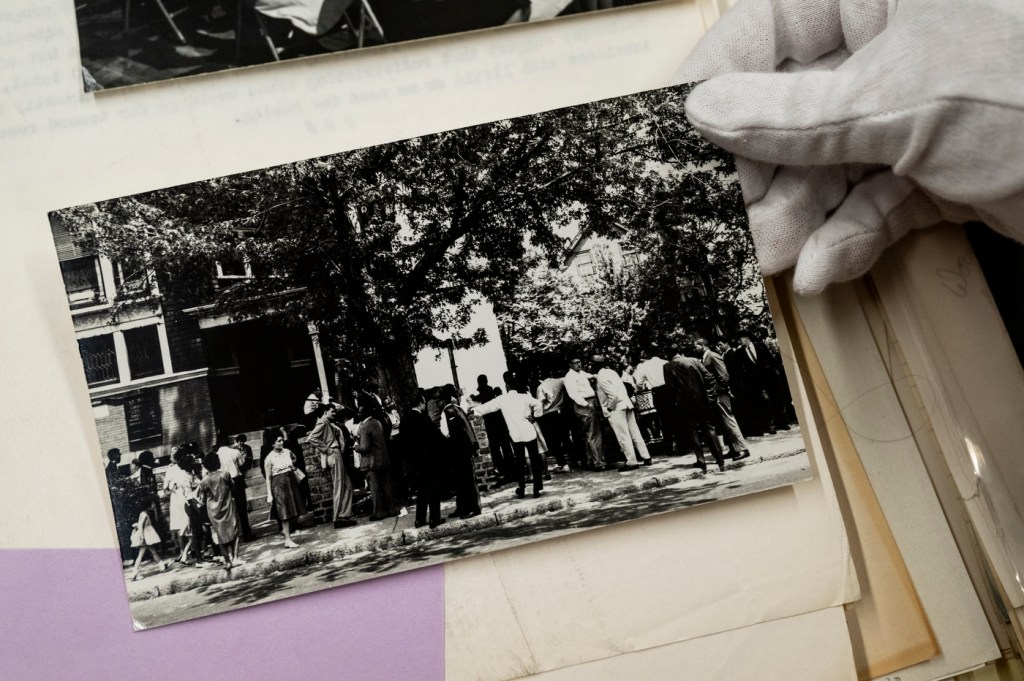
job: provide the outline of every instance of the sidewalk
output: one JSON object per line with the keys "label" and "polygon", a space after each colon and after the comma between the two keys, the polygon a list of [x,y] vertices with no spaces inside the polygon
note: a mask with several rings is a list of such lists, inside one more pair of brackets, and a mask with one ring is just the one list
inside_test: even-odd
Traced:
{"label": "sidewalk", "polygon": [[[796,428],[776,435],[750,439],[751,457],[739,463],[727,462],[726,472],[718,472],[709,454],[709,472],[705,476],[694,466],[694,456],[656,457],[652,466],[626,473],[616,471],[552,473],[552,480],[545,483],[543,497],[532,499],[528,485],[526,499],[516,498],[513,484],[481,496],[482,515],[465,520],[451,519],[436,528],[414,528],[414,509],[409,506],[407,515],[374,522],[361,518],[356,527],[340,529],[326,523],[292,533],[300,548],[284,549],[281,535],[273,534],[240,545],[238,557],[246,563],[228,572],[218,564],[204,568],[175,566],[166,573],[158,573],[156,564],[146,561],[142,570],[143,578],[136,582],[130,581],[131,569],[125,570],[129,601],[140,601],[232,581],[250,581],[283,570],[322,563],[369,552],[377,552],[438,538],[464,534],[513,523],[522,518],[556,512],[570,514],[577,506],[581,512],[595,504],[620,497],[670,488],[680,490],[705,486],[707,479],[728,478],[731,497],[745,480],[756,482],[757,465],[803,453],[804,447],[800,431]],[[454,500],[441,503],[445,517],[454,507]]]}

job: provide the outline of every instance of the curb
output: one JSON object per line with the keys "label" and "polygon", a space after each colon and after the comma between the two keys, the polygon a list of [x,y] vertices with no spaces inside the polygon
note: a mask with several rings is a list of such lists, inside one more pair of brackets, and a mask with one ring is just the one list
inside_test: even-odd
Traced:
{"label": "curb", "polygon": [[[499,526],[529,517],[572,508],[582,503],[606,501],[620,496],[667,487],[684,481],[704,479],[707,475],[697,471],[690,474],[658,476],[617,484],[609,488],[587,493],[548,498],[534,504],[517,506],[462,520],[450,521],[434,528],[407,529],[400,532],[358,540],[322,549],[313,549],[287,554],[252,565],[244,565],[231,571],[217,569],[172,581],[165,585],[128,593],[128,602],[137,602],[220,584],[247,580],[286,570],[312,565],[325,564],[337,559],[365,552],[386,550],[400,546],[407,546],[437,538],[444,538]],[[730,468],[739,469],[751,463],[781,459],[803,453],[805,449],[801,449],[731,465]]]}

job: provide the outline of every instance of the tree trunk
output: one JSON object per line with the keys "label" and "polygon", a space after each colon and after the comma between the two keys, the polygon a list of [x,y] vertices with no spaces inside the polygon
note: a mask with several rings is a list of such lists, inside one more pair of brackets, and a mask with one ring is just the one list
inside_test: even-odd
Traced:
{"label": "tree trunk", "polygon": [[410,344],[397,339],[392,339],[382,347],[378,349],[378,359],[377,370],[382,394],[391,396],[403,412],[411,407],[416,402],[419,387],[415,371],[413,352]]}

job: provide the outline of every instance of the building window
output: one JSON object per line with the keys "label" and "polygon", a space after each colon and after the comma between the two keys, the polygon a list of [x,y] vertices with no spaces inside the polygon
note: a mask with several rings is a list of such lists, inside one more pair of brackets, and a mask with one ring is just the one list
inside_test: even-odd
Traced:
{"label": "building window", "polygon": [[162,422],[158,391],[151,389],[136,392],[126,395],[124,405],[126,429],[129,443],[153,440],[162,436]]}
{"label": "building window", "polygon": [[205,331],[205,339],[204,348],[207,354],[207,361],[215,375],[232,375],[239,373],[239,366],[236,348],[232,338],[228,334],[218,333],[219,330]]}
{"label": "building window", "polygon": [[72,309],[98,304],[105,302],[105,295],[102,283],[102,276],[98,257],[94,255],[63,261],[60,264],[69,304]]}
{"label": "building window", "polygon": [[128,359],[128,364],[132,380],[163,374],[164,368],[157,325],[150,325],[124,331],[124,336]]}
{"label": "building window", "polygon": [[232,257],[218,261],[216,266],[218,279],[242,279],[251,278],[252,274],[252,270],[248,261],[241,257]]}
{"label": "building window", "polygon": [[595,270],[593,264],[593,258],[590,251],[585,251],[578,254],[576,261],[577,271],[579,275],[585,278],[591,277],[595,275]]}
{"label": "building window", "polygon": [[128,297],[151,294],[153,288],[148,270],[144,268],[140,268],[133,271],[129,268],[125,268],[121,262],[115,262],[113,268],[115,289],[119,295]]}
{"label": "building window", "polygon": [[78,340],[80,353],[89,387],[119,382],[120,379],[114,342],[112,333]]}

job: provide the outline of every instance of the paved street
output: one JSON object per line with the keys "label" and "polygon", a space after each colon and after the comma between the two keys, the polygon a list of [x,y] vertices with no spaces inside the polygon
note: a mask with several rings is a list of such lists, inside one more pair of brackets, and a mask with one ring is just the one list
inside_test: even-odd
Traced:
{"label": "paved street", "polygon": [[[155,575],[153,564],[144,565],[145,579],[128,583],[133,616],[140,629],[300,594],[361,579],[383,575],[574,532],[790,484],[811,476],[798,429],[751,441],[752,458],[729,465],[724,473],[714,469],[702,476],[693,465],[693,456],[655,458],[655,465],[625,474],[616,472],[554,474],[541,499],[516,499],[511,484],[484,497],[484,513],[477,518],[450,522],[435,529],[413,529],[413,514],[376,523],[361,521],[359,526],[340,531],[323,524],[303,531],[296,536],[300,549],[285,550],[278,535],[242,545],[241,558],[248,562],[228,575],[222,568],[182,568]],[[448,513],[455,505],[450,500],[441,509]]]}

